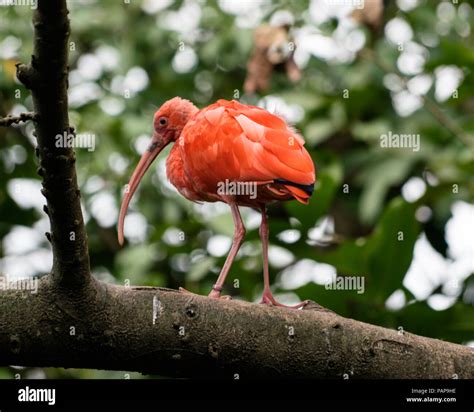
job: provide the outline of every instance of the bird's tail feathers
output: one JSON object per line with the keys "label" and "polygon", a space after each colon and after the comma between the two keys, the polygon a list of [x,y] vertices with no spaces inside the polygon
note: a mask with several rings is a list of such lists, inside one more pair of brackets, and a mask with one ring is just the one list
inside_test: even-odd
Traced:
{"label": "bird's tail feathers", "polygon": [[283,179],[275,179],[275,182],[283,185],[291,194],[295,199],[304,204],[308,204],[311,196],[314,190],[314,183],[310,184],[302,184]]}
{"label": "bird's tail feathers", "polygon": [[309,200],[310,196],[308,193],[301,189],[293,186],[287,185],[285,185],[285,188],[292,194],[295,199],[301,203],[305,204],[305,205],[309,203]]}

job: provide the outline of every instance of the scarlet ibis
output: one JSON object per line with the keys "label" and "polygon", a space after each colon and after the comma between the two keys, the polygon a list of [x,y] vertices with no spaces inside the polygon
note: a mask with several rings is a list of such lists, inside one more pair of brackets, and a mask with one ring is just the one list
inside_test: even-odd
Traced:
{"label": "scarlet ibis", "polygon": [[[312,159],[304,147],[304,139],[280,117],[262,108],[243,104],[237,101],[220,100],[201,110],[188,100],[176,97],[164,103],[154,115],[154,132],[149,146],[142,156],[130,180],[121,205],[118,227],[118,238],[121,245],[124,241],[123,231],[125,215],[130,201],[146,171],[166,145],[173,144],[166,162],[167,177],[181,195],[194,202],[226,202],[230,207],[234,223],[234,233],[232,245],[219,276],[210,293],[210,298],[219,298],[226,278],[245,236],[245,230],[239,210],[239,206],[251,207],[260,211],[262,218],[259,232],[263,249],[263,262],[264,288],[261,303],[279,306],[286,306],[277,302],[271,293],[268,264],[268,241],[269,233],[266,208],[270,202],[295,199],[307,205],[315,184],[315,169]],[[304,306],[307,301],[291,307],[298,308]]]}

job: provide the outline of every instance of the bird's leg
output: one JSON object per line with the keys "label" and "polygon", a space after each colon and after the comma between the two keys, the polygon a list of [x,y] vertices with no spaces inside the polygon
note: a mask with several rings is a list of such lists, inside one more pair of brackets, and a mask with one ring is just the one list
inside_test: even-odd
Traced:
{"label": "bird's leg", "polygon": [[229,271],[232,264],[243,242],[245,234],[245,230],[239,210],[238,206],[234,203],[229,203],[231,210],[234,223],[234,233],[232,245],[223,267],[216,282],[213,287],[210,293],[209,292],[209,297],[216,298],[221,298],[220,294],[223,288],[224,283]]}
{"label": "bird's leg", "polygon": [[275,300],[271,291],[270,286],[269,270],[268,261],[268,251],[269,231],[265,205],[262,205],[261,208],[262,219],[260,228],[259,232],[261,240],[262,245],[263,263],[264,287],[261,303],[276,306],[289,308],[296,309],[306,306],[310,301],[304,301],[296,305],[292,306],[288,306],[280,303]]}

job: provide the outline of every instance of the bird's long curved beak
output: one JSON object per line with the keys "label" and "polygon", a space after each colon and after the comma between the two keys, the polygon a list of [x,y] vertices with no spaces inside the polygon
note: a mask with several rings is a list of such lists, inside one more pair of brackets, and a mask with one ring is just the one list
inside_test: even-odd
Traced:
{"label": "bird's long curved beak", "polygon": [[123,245],[124,241],[124,232],[123,234],[125,216],[130,202],[142,178],[155,159],[167,144],[163,144],[163,139],[158,135],[154,135],[151,143],[147,150],[143,154],[133,173],[131,178],[125,190],[125,195],[122,201],[119,217],[118,228],[118,240],[120,245]]}

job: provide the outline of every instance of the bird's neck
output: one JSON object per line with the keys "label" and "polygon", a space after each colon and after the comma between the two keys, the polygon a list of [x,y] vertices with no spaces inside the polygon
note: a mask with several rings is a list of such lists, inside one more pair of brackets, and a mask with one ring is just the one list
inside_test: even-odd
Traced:
{"label": "bird's neck", "polygon": [[185,197],[193,201],[187,192],[187,188],[192,186],[188,179],[185,173],[183,161],[181,154],[180,145],[179,140],[173,144],[173,145],[166,161],[166,171],[168,179],[172,185],[176,187],[179,192]]}

